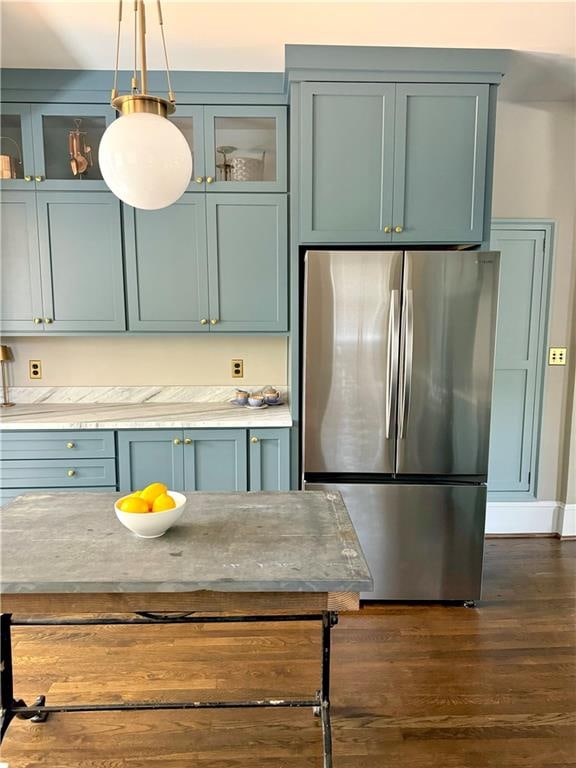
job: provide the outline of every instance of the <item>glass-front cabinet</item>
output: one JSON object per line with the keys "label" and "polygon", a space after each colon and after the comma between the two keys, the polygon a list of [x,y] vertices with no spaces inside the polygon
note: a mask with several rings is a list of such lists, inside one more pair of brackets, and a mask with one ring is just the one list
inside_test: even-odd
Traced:
{"label": "glass-front cabinet", "polygon": [[106,190],[107,186],[103,180],[98,161],[98,152],[102,135],[115,116],[115,110],[105,105],[88,105],[41,104],[32,106],[32,121],[35,167],[35,180],[38,187],[48,190]]}
{"label": "glass-front cabinet", "polygon": [[3,189],[29,189],[34,187],[34,161],[32,135],[31,108],[29,104],[2,104],[0,115],[0,184]]}
{"label": "glass-front cabinet", "polygon": [[99,145],[104,132],[115,116],[115,111],[106,105],[26,104],[3,104],[0,120],[0,147],[1,157],[0,174],[3,189],[80,190],[108,190],[99,168],[98,155]]}
{"label": "glass-front cabinet", "polygon": [[193,171],[188,191],[193,192],[282,192],[287,190],[286,111],[284,107],[224,106],[185,106],[177,106],[176,113],[169,119],[178,126],[188,141],[193,157]]}

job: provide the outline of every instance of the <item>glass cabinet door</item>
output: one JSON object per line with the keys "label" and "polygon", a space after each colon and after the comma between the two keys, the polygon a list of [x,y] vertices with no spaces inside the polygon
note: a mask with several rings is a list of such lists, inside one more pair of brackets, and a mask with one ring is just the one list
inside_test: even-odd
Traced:
{"label": "glass cabinet door", "polygon": [[61,104],[53,105],[41,104],[32,106],[32,123],[35,164],[35,180],[38,188],[60,190],[107,190],[106,185],[101,174],[98,159],[99,146],[103,133],[115,117],[116,113],[113,108],[105,105],[69,105]]}
{"label": "glass cabinet door", "polygon": [[251,107],[205,107],[206,157],[206,191],[286,191],[286,110],[282,107]]}
{"label": "glass cabinet door", "polygon": [[7,104],[1,104],[0,117],[0,183],[2,189],[34,189],[34,165],[31,122],[31,109],[29,104]]}
{"label": "glass cabinet door", "polygon": [[192,153],[193,165],[191,180],[186,191],[197,192],[205,191],[205,180],[204,133],[203,110],[202,106],[181,106],[177,105],[175,113],[169,118],[183,133],[190,147]]}

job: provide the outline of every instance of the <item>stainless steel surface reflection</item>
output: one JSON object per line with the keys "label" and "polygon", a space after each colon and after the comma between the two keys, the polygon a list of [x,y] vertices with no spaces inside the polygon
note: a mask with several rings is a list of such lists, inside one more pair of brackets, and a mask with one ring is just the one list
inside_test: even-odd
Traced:
{"label": "stainless steel surface reflection", "polygon": [[374,484],[325,484],[305,483],[305,490],[340,491],[349,512],[374,579],[374,592],[361,594],[362,598],[388,600],[473,600],[480,598],[484,534],[486,486]]}
{"label": "stainless steel surface reflection", "polygon": [[304,417],[305,425],[304,461],[307,472],[368,472],[389,473],[394,471],[396,398],[397,394],[397,356],[399,332],[402,256],[401,252],[337,251],[311,251],[306,254],[305,334],[304,345]]}

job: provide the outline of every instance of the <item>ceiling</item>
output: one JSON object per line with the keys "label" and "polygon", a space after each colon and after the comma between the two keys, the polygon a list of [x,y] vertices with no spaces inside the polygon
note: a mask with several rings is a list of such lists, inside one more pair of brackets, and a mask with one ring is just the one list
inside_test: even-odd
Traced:
{"label": "ceiling", "polygon": [[[268,0],[264,2],[191,2],[164,0],[162,4],[171,67],[175,70],[283,71],[285,43],[452,47],[507,48],[515,51],[499,97],[519,101],[576,100],[576,5],[572,2],[432,2],[328,2],[315,2]],[[87,69],[111,69],[113,63],[118,0],[37,0],[2,0],[2,39],[1,58],[3,67]],[[154,0],[147,0],[149,69],[162,69],[163,62]],[[124,0],[121,68],[130,69],[132,53],[132,1]]]}

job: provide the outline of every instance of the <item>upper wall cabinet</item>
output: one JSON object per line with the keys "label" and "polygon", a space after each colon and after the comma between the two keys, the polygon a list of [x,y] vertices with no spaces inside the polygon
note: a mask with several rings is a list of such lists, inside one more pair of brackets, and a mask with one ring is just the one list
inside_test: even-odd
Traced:
{"label": "upper wall cabinet", "polygon": [[87,193],[55,192],[33,194],[19,191],[2,192],[2,255],[1,266],[2,288],[0,318],[4,332],[61,332],[121,331],[125,329],[124,297],[121,240],[120,203],[110,192]]}
{"label": "upper wall cabinet", "polygon": [[1,121],[2,151],[14,157],[13,168],[2,172],[2,187],[8,189],[35,188],[45,190],[108,190],[101,174],[98,162],[98,151],[101,138],[106,128],[114,118],[115,112],[111,107],[100,105],[83,105],[49,104],[22,105],[4,104]]}
{"label": "upper wall cabinet", "polygon": [[282,107],[231,106],[207,107],[179,106],[174,116],[170,118],[184,134],[190,146],[193,157],[193,171],[188,191],[206,192],[282,192],[287,190],[287,143],[286,110]]}
{"label": "upper wall cabinet", "polygon": [[363,83],[303,83],[301,87],[300,158],[301,242],[473,243],[482,241],[488,127],[488,85],[440,83],[403,84]]}
{"label": "upper wall cabinet", "polygon": [[206,332],[237,331],[248,332],[285,331],[287,327],[287,203],[285,195],[240,193],[215,195],[184,194],[173,206],[156,211],[135,210],[124,205],[124,229],[130,329],[135,331]]}

